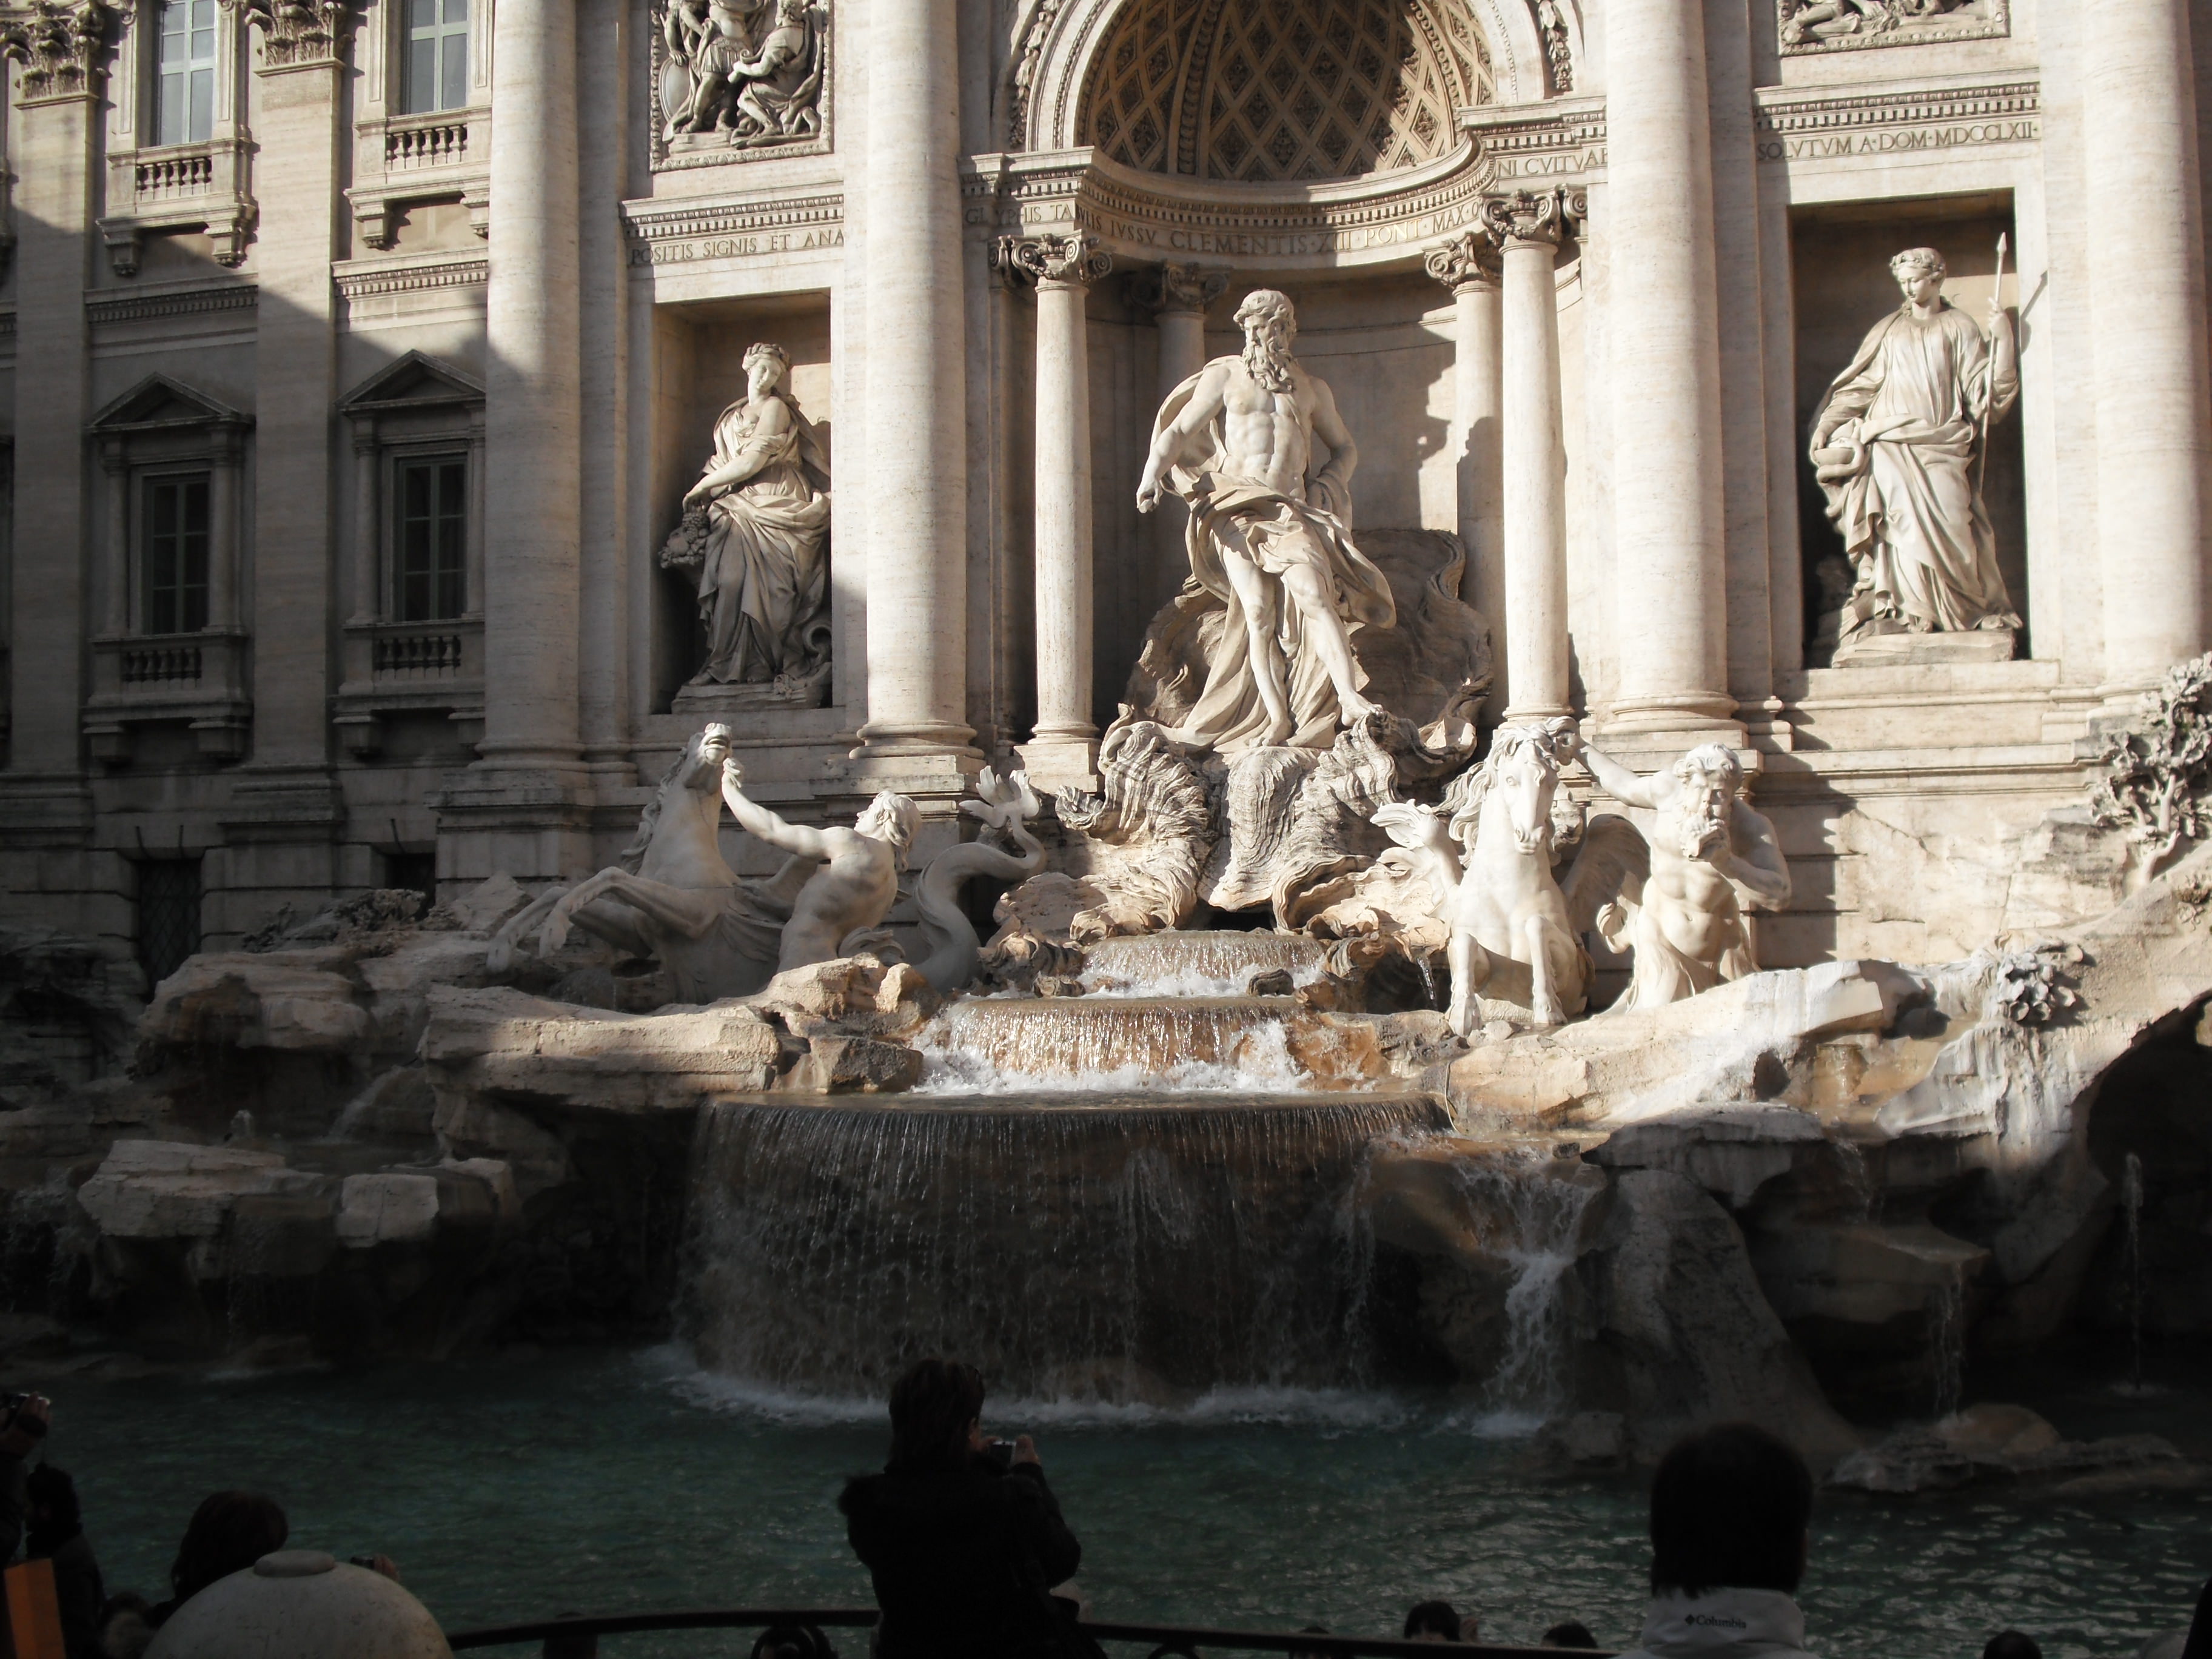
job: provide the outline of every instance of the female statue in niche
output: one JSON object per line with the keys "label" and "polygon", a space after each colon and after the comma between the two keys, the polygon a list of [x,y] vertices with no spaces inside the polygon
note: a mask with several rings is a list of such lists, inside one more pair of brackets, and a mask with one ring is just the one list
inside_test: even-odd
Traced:
{"label": "female statue in niche", "polygon": [[828,543],[831,505],[827,459],[816,432],[785,386],[789,359],[781,346],[760,342],[744,353],[749,394],[723,410],[715,424],[715,449],[700,479],[684,498],[684,520],[661,556],[664,565],[698,570],[697,595],[707,634],[707,656],[692,684],[799,684],[817,677],[829,657]]}
{"label": "female statue in niche", "polygon": [[1947,264],[1936,249],[1917,247],[1898,254],[1890,264],[1905,302],[1870,330],[1852,361],[1835,380],[1814,416],[1811,449],[1820,484],[1853,567],[1854,585],[1840,620],[1841,642],[1885,633],[2009,629],[2021,626],[1996,560],[1996,537],[1980,492],[1980,467],[1990,427],[2008,414],[2020,391],[2016,349],[2009,316],[1993,295],[1987,332],[1941,295]]}

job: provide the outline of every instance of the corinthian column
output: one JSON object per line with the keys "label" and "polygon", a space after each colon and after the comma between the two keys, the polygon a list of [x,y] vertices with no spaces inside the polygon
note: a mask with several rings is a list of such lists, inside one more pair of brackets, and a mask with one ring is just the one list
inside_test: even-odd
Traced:
{"label": "corinthian column", "polygon": [[864,477],[868,720],[861,730],[862,757],[965,754],[975,732],[965,719],[967,464],[962,214],[958,183],[957,0],[878,0],[869,14],[865,202],[864,430],[868,453]]}
{"label": "corinthian column", "polygon": [[1097,727],[1091,718],[1093,687],[1093,538],[1085,304],[1090,283],[1110,269],[1110,259],[1086,234],[1001,240],[997,253],[1001,270],[1028,276],[1036,284],[1034,548],[1038,713],[1031,742],[1020,749],[1032,782],[1050,788],[1091,781],[1097,757]]}
{"label": "corinthian column", "polygon": [[2089,235],[2090,322],[2094,360],[2099,551],[2103,586],[2106,690],[2124,705],[2172,664],[2203,650],[2205,471],[2208,461],[2206,301],[2187,0],[2085,0],[2081,17],[2084,167],[2097,193],[2097,221]]}
{"label": "corinthian column", "polygon": [[1494,637],[1492,707],[1502,707],[1510,693],[1501,469],[1501,285],[1498,250],[1486,228],[1468,231],[1428,252],[1424,262],[1428,274],[1449,289],[1455,303],[1455,410],[1450,441],[1456,460],[1457,526],[1474,585],[1469,599],[1490,623]]}
{"label": "corinthian column", "polygon": [[1701,0],[1608,0],[1607,61],[1633,67],[1608,85],[1607,256],[1636,306],[1610,333],[1617,648],[1620,675],[1607,726],[1616,732],[1741,739],[1726,686],[1724,526],[1721,446],[1718,331],[1707,80]]}
{"label": "corinthian column", "polygon": [[1484,218],[1500,249],[1503,273],[1502,386],[1502,469],[1510,697],[1505,712],[1509,720],[1528,720],[1569,714],[1561,395],[1554,266],[1565,215],[1565,193],[1554,191],[1487,199]]}
{"label": "corinthian column", "polygon": [[580,424],[575,0],[501,0],[495,19],[488,296],[489,364],[485,454],[485,735],[478,750],[493,768],[566,768],[579,761],[578,666]]}

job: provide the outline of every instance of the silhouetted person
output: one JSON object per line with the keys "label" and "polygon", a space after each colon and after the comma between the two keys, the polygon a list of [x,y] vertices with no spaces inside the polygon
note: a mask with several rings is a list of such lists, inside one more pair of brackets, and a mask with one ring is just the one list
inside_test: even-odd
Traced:
{"label": "silhouetted person", "polygon": [[1540,1639],[1540,1645],[1555,1648],[1595,1650],[1598,1645],[1593,1634],[1581,1621],[1568,1620],[1556,1624],[1547,1629]]}
{"label": "silhouetted person", "polygon": [[2208,1580],[2201,1590],[2191,1624],[2182,1650],[2181,1659],[2212,1659],[2212,1580]]}
{"label": "silhouetted person", "polygon": [[852,1545],[871,1573],[880,1612],[877,1659],[1060,1659],[1063,1621],[1048,1590],[1075,1572],[1082,1553],[1047,1485],[1031,1437],[1021,1436],[1004,1462],[988,1449],[979,1422],[985,1391],[980,1374],[967,1365],[933,1358],[921,1361],[900,1379],[890,1394],[891,1449],[884,1474],[850,1479],[840,1500]]}
{"label": "silhouetted person", "polygon": [[[1326,1650],[1292,1648],[1287,1650],[1286,1659],[1334,1659]],[[1330,1633],[1328,1627],[1322,1625],[1315,1624],[1302,1627],[1299,1633],[1327,1635]]]}
{"label": "silhouetted person", "polygon": [[2031,1637],[2021,1632],[2007,1630],[1991,1638],[1983,1650],[1983,1659],[2042,1659],[2042,1651],[2038,1643]]}
{"label": "silhouetted person", "polygon": [[151,1627],[159,1628],[177,1608],[209,1585],[252,1565],[261,1556],[283,1548],[289,1535],[289,1522],[281,1506],[264,1494],[230,1490],[210,1495],[195,1510],[170,1571],[172,1597],[149,1609],[146,1617]]}
{"label": "silhouetted person", "polygon": [[1462,1641],[1463,1620],[1449,1603],[1439,1599],[1417,1603],[1408,1613],[1404,1622],[1403,1634],[1404,1639],[1455,1643]]}
{"label": "silhouetted person", "polygon": [[1804,1461],[1786,1443],[1753,1425],[1724,1425],[1691,1435],[1674,1444],[1658,1466],[1650,1500],[1651,1591],[1639,1654],[1655,1659],[1788,1659],[1803,1652],[1803,1617],[1792,1597],[1806,1571],[1814,1482]]}
{"label": "silhouetted person", "polygon": [[28,1504],[26,1557],[51,1560],[64,1638],[71,1659],[104,1659],[100,1636],[105,1591],[99,1564],[82,1529],[80,1504],[70,1476],[62,1469],[42,1462],[26,1476]]}
{"label": "silhouetted person", "polygon": [[13,1560],[21,1541],[28,1505],[25,1462],[42,1443],[50,1425],[51,1404],[43,1395],[31,1394],[8,1397],[16,1403],[0,1409],[0,1565]]}

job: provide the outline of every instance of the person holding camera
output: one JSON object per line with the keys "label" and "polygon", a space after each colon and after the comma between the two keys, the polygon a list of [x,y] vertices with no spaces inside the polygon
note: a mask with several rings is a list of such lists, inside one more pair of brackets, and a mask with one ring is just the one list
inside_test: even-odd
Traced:
{"label": "person holding camera", "polygon": [[980,1422],[985,1388],[979,1372],[967,1365],[931,1358],[917,1364],[895,1385],[890,1398],[892,1437],[890,1459],[882,1474],[853,1477],[840,1498],[850,1542],[871,1574],[881,1616],[876,1636],[876,1659],[1061,1659],[1091,1648],[1075,1630],[1068,1607],[1048,1592],[1076,1571],[1082,1552],[1048,1486],[1034,1443],[1026,1434],[1012,1443],[986,1440]]}

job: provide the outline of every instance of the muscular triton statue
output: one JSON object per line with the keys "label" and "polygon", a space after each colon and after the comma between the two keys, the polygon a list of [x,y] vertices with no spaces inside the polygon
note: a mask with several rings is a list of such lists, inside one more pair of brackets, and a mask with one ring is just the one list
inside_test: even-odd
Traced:
{"label": "muscular triton statue", "polygon": [[1761,906],[1779,906],[1790,896],[1791,879],[1771,822],[1742,799],[1743,773],[1736,757],[1722,744],[1707,744],[1691,750],[1669,768],[1645,778],[1585,745],[1581,757],[1600,785],[1622,804],[1655,811],[1646,876],[1632,875],[1620,888],[1620,903],[1598,913],[1598,929],[1615,950],[1632,943],[1634,957],[1632,985],[1609,1012],[1646,1009],[1676,1001],[1757,970],[1739,890]]}
{"label": "muscular triton statue", "polygon": [[[1156,416],[1153,441],[1136,496],[1139,511],[1150,512],[1170,488],[1191,507],[1187,543],[1194,581],[1226,604],[1227,622],[1208,661],[1205,690],[1176,739],[1221,752],[1263,745],[1328,748],[1339,729],[1375,712],[1351,638],[1357,629],[1392,628],[1395,610],[1387,579],[1351,540],[1349,484],[1358,454],[1327,385],[1307,373],[1291,355],[1296,314],[1286,295],[1264,289],[1248,295],[1236,313],[1247,340],[1241,356],[1218,358],[1170,393]],[[1327,464],[1311,473],[1316,436],[1328,450]]]}
{"label": "muscular triton statue", "polygon": [[781,933],[778,973],[845,955],[844,942],[853,933],[879,927],[896,900],[899,878],[919,821],[914,801],[891,791],[879,793],[849,829],[792,824],[743,793],[743,770],[734,756],[722,761],[722,796],[732,815],[746,831],[785,853],[823,861],[801,887]]}

